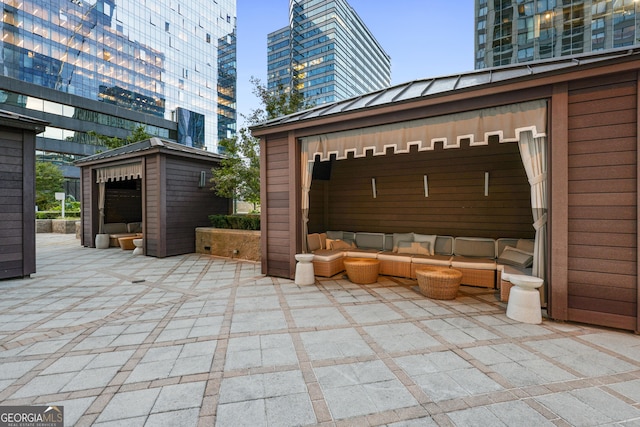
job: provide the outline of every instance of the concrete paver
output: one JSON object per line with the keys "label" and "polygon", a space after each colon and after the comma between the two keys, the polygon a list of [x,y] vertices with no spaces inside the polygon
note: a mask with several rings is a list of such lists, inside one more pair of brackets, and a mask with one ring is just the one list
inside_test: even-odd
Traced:
{"label": "concrete paver", "polygon": [[377,284],[357,286],[342,277],[318,278],[313,286],[297,286],[290,280],[261,276],[259,264],[195,254],[159,259],[134,255],[116,248],[101,250],[81,247],[73,235],[37,234],[37,272],[30,278],[0,281],[0,405],[64,405],[66,426],[217,426],[378,425],[405,426],[640,425],[640,336],[622,331],[546,320],[540,325],[526,325],[506,318],[504,305],[491,290],[463,287],[455,301],[434,301],[417,293],[415,281],[381,276]]}

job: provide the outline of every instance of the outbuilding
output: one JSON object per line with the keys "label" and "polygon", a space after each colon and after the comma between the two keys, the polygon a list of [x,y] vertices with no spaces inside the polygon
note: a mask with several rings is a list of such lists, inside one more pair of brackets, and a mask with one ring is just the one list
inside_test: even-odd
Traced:
{"label": "outbuilding", "polygon": [[545,280],[547,312],[551,318],[640,331],[638,296],[638,157],[640,48],[629,48],[476,71],[458,75],[419,80],[265,122],[251,130],[261,141],[262,273],[293,279],[297,253],[306,252],[306,233],[333,230],[386,233],[419,232],[440,235],[535,239],[534,274]]}
{"label": "outbuilding", "polygon": [[75,162],[81,169],[82,207],[81,217],[81,245],[95,248],[95,238],[107,224],[135,224],[137,228],[124,231],[140,231],[143,235],[143,248],[146,255],[160,258],[170,256],[195,252],[195,228],[210,226],[209,214],[229,214],[232,206],[229,199],[216,196],[209,184],[212,169],[219,166],[221,155],[190,147],[170,141],[153,138],[96,154]]}
{"label": "outbuilding", "polygon": [[35,217],[35,143],[36,135],[44,131],[47,123],[40,120],[6,111],[0,111],[0,201],[0,267],[0,279],[24,277],[36,272]]}

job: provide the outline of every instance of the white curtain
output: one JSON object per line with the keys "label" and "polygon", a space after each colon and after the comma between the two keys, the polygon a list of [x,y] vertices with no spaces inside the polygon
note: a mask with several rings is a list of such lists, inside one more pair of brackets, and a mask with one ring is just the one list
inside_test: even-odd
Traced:
{"label": "white curtain", "polygon": [[99,190],[98,195],[99,222],[99,234],[103,234],[104,222],[105,197],[106,189],[106,185],[104,181],[103,182],[99,182],[98,187]]}
{"label": "white curtain", "polygon": [[521,156],[523,163],[531,188],[531,202],[533,217],[533,224],[535,231],[535,239],[533,269],[533,275],[545,280],[545,266],[547,219],[547,137],[534,137],[531,132],[525,132],[520,135],[519,146]]}
{"label": "white curtain", "polygon": [[309,214],[309,208],[310,204],[309,199],[309,195],[312,179],[314,163],[314,159],[309,157],[309,142],[303,142],[301,149],[301,171],[302,193],[301,201],[302,207],[302,249],[303,253],[307,253],[307,241]]}

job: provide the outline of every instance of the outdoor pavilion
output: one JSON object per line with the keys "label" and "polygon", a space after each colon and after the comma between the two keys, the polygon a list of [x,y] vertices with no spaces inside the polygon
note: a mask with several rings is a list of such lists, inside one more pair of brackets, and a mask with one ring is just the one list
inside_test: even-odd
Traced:
{"label": "outdoor pavilion", "polygon": [[214,167],[218,167],[223,156],[158,138],[152,138],[83,158],[75,162],[81,169],[82,204],[81,221],[81,245],[95,248],[95,235],[102,232],[104,223],[141,223],[144,253],[149,256],[164,257],[195,252],[195,228],[210,226],[209,215],[230,213],[231,203],[229,199],[216,196],[208,184]]}
{"label": "outdoor pavilion", "polygon": [[640,77],[640,48],[631,48],[476,71],[460,75],[420,80],[268,121],[251,129],[261,141],[263,274],[294,278],[296,253],[304,252],[306,233],[333,230],[381,232],[412,232],[458,236],[535,238],[534,274],[545,279],[548,314],[553,318],[639,331],[638,282],[638,84]]}

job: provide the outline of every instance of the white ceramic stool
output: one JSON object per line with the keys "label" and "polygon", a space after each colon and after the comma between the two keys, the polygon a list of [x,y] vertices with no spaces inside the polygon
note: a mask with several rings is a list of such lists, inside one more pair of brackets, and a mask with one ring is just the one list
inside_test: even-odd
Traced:
{"label": "white ceramic stool", "polygon": [[295,279],[295,285],[311,285],[315,283],[315,277],[314,270],[312,262],[314,258],[314,254],[296,254],[295,259],[299,262],[296,264]]}
{"label": "white ceramic stool", "polygon": [[133,255],[142,255],[144,252],[144,250],[142,246],[143,244],[143,238],[138,238],[140,239],[133,239],[133,243],[135,247],[133,251]]}
{"label": "white ceramic stool", "polygon": [[543,280],[537,277],[522,275],[509,275],[510,281],[514,286],[510,290],[506,314],[511,319],[525,323],[534,324],[540,324],[542,320],[540,298],[538,288],[543,285]]}

